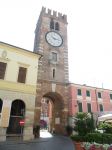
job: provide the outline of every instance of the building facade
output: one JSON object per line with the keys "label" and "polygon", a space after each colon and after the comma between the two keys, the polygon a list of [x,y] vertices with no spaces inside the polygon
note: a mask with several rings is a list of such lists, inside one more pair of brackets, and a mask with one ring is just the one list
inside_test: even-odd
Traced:
{"label": "building facade", "polygon": [[0,140],[6,141],[6,136],[13,136],[22,135],[24,140],[31,139],[33,138],[33,134],[34,114],[35,107],[36,87],[37,78],[38,66],[38,61],[41,55],[15,46],[6,43],[0,42]]}
{"label": "building facade", "polygon": [[83,85],[69,83],[68,53],[67,28],[67,16],[55,11],[47,10],[43,7],[40,14],[36,27],[35,31],[34,50],[33,52],[11,45],[6,43],[0,42],[0,140],[5,140],[6,136],[17,135],[23,135],[24,140],[33,139],[33,125],[41,124],[41,119],[47,121],[47,125],[50,131],[55,130],[56,133],[65,133],[65,127],[69,122],[68,118],[72,118],[77,112],[93,112],[97,118],[102,113],[112,112],[112,91],[110,90],[99,88]]}
{"label": "building facade", "polygon": [[42,53],[43,57],[40,59],[39,64],[37,88],[36,106],[35,117],[35,124],[38,124],[40,120],[41,112],[41,103],[42,99],[46,99],[47,102],[50,103],[49,106],[53,105],[50,108],[50,112],[52,112],[52,117],[49,121],[50,130],[55,129],[58,134],[59,131],[59,133],[63,132],[64,128],[67,123],[68,113],[68,99],[69,101],[68,92],[68,62],[68,57],[67,36],[67,16],[62,14],[55,11],[52,12],[50,9],[46,10],[47,9],[43,7],[40,14],[36,27],[35,34],[34,48],[34,52],[38,52]]}
{"label": "building facade", "polygon": [[74,84],[70,84],[69,87],[70,98],[69,109],[69,114],[72,118],[73,115],[74,117],[77,112],[89,112],[89,113],[93,112],[97,117],[103,114],[108,113],[112,113],[112,90],[105,89],[101,88],[93,87],[84,85]]}

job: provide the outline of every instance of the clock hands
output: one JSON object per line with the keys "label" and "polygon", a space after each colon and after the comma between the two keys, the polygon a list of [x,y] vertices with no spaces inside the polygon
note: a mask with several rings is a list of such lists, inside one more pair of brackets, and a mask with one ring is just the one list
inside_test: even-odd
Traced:
{"label": "clock hands", "polygon": [[53,39],[59,41],[61,41],[53,36],[52,37]]}

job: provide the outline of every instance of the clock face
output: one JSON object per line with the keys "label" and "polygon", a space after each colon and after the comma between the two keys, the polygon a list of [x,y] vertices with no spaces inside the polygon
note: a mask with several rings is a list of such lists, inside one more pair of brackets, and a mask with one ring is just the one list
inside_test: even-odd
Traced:
{"label": "clock face", "polygon": [[45,37],[46,37],[47,42],[51,45],[57,47],[61,46],[63,42],[61,35],[56,32],[50,31],[52,32],[48,32]]}

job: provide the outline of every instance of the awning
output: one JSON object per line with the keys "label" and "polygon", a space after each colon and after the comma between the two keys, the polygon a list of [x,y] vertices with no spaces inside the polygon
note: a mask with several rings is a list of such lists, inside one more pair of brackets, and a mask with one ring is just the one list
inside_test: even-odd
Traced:
{"label": "awning", "polygon": [[112,120],[112,114],[107,114],[103,115],[99,117],[98,116],[98,121],[101,121]]}

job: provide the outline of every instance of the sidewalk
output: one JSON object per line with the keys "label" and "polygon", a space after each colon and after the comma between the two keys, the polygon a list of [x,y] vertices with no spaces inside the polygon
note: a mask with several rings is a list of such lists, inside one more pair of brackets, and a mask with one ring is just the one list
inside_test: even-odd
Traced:
{"label": "sidewalk", "polygon": [[40,142],[44,142],[48,141],[48,139],[53,137],[53,135],[46,130],[40,130],[40,138],[32,139],[34,140],[23,141],[21,137],[11,137],[6,139],[8,140],[4,141],[0,141],[0,145],[3,144],[9,144],[7,145],[16,144],[22,144],[33,143],[37,142],[35,143]]}

